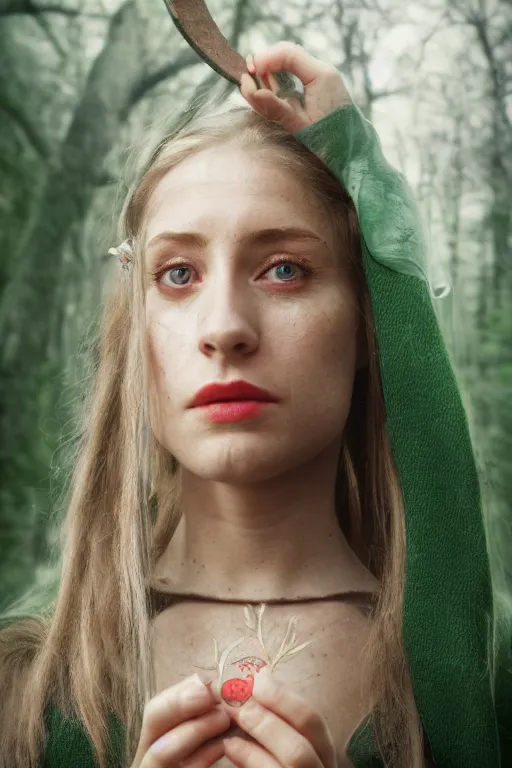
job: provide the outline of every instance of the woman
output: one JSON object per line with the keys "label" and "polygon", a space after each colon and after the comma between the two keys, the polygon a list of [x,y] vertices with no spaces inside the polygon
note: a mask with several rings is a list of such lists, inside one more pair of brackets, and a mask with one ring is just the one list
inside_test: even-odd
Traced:
{"label": "woman", "polygon": [[[249,105],[201,118],[160,144],[125,203],[116,253],[124,267],[107,299],[99,344],[99,363],[72,484],[64,534],[63,567],[57,602],[45,616],[16,621],[1,633],[2,759],[8,766],[209,766],[333,768],[505,765],[506,721],[496,683],[493,604],[477,476],[464,410],[432,306],[418,214],[405,179],[385,162],[376,133],[352,102],[337,71],[291,43],[281,43],[248,61],[248,71],[264,78],[268,89],[258,91],[249,74],[242,78],[241,93]],[[304,82],[305,100],[279,99],[271,73],[286,70]]]}

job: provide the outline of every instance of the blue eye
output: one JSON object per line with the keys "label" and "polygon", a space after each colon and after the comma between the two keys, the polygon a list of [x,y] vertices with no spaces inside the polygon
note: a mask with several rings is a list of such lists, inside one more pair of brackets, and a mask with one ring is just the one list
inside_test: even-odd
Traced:
{"label": "blue eye", "polygon": [[[264,273],[265,274],[274,269],[286,270],[282,276],[284,279],[277,281],[284,283],[294,282],[295,278],[293,271],[294,269],[299,268],[305,277],[309,276],[313,274],[313,270],[309,264],[300,260],[282,260],[268,266]],[[156,282],[160,282],[164,275],[178,272],[179,273],[190,271],[191,267],[187,264],[179,264],[174,266],[168,264],[153,274],[153,278]],[[173,286],[187,286],[188,282],[181,281],[186,275],[179,274],[176,282],[173,278],[171,281]]]}
{"label": "blue eye", "polygon": [[[274,266],[269,269],[276,269],[276,270],[280,269],[284,267],[288,267],[288,268],[296,266],[294,263],[290,262],[284,262],[282,263]],[[288,275],[284,275],[285,278]],[[288,277],[290,276],[289,274]]]}
{"label": "blue eye", "polygon": [[[174,272],[181,270],[187,270],[188,268],[189,267],[181,266],[179,267],[175,267],[171,269],[168,270],[169,273]],[[179,283],[177,284],[181,285],[184,283]]]}

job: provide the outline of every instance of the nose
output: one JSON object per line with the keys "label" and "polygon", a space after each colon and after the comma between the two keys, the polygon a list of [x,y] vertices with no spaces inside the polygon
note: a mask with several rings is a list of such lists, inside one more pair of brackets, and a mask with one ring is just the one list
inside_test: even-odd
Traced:
{"label": "nose", "polygon": [[259,346],[258,316],[257,308],[247,295],[242,295],[242,291],[231,281],[218,279],[215,283],[205,300],[198,322],[199,349],[205,354],[211,356],[216,353],[223,357],[228,358],[233,355],[249,355]]}

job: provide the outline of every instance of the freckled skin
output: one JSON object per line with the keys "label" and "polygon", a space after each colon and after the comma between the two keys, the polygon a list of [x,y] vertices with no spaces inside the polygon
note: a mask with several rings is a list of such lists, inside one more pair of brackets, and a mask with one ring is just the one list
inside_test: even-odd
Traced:
{"label": "freckled skin", "polygon": [[[157,385],[153,427],[160,441],[193,473],[218,479],[232,477],[241,480],[249,471],[254,479],[267,477],[307,458],[337,436],[349,407],[356,360],[356,314],[349,282],[335,257],[318,259],[321,271],[315,283],[300,282],[293,292],[285,286],[287,271],[269,277],[273,286],[255,280],[270,257],[283,252],[283,259],[308,253],[308,246],[270,248],[260,254],[237,251],[236,239],[251,229],[305,222],[323,234],[329,231],[323,213],[304,199],[304,193],[292,177],[238,151],[224,150],[235,158],[228,162],[224,153],[218,150],[191,158],[162,179],[151,204],[156,213],[150,221],[147,240],[164,229],[204,231],[213,239],[208,256],[209,273],[206,278],[174,273],[171,279],[196,281],[194,289],[163,291],[151,286],[147,295],[147,314],[153,370]],[[218,377],[220,364],[230,362],[229,369],[240,370],[242,361],[246,378],[263,382],[282,397],[287,406],[273,412],[273,423],[260,430],[216,429],[183,411],[184,404],[200,385]],[[322,410],[318,408],[318,382],[310,380],[313,370],[322,370]],[[184,259],[197,253],[179,248],[168,252],[168,256],[182,255]],[[206,344],[219,351],[216,363]],[[248,367],[246,359],[252,355],[255,362]],[[234,344],[247,351],[235,353]],[[261,450],[263,440],[266,445],[265,456]],[[172,281],[167,273],[166,285]],[[309,248],[312,259],[317,255]]]}
{"label": "freckled skin", "polygon": [[[255,153],[233,147],[216,147],[186,160],[161,179],[150,200],[146,243],[164,231],[194,231],[209,238],[206,247],[167,244],[145,255],[147,272],[166,266],[159,282],[147,282],[146,311],[150,381],[150,423],[159,443],[177,459],[182,471],[183,516],[162,560],[159,575],[169,577],[175,585],[219,596],[241,592],[244,599],[260,598],[258,582],[264,594],[286,596],[290,574],[296,574],[313,593],[343,585],[343,570],[353,576],[356,564],[335,520],[333,497],[342,434],[350,406],[358,356],[359,313],[345,255],[337,246],[327,213],[293,175]],[[254,418],[226,424],[213,423],[187,404],[199,388],[212,381],[244,379],[273,392],[280,401],[267,406]],[[250,246],[242,238],[260,230],[286,226],[305,227],[318,235],[319,240]],[[297,257],[311,264],[316,273],[308,277],[294,262]],[[169,260],[187,262],[185,269],[176,268]]]}
{"label": "freckled skin", "polygon": [[[344,753],[348,738],[372,707],[361,696],[361,661],[369,630],[363,608],[340,600],[266,605],[262,613],[262,605],[180,599],[158,615],[154,622],[154,639],[157,692],[197,672],[220,700],[219,706],[230,716],[231,725],[225,735],[236,735],[252,741],[237,718],[254,702],[249,675],[256,681],[259,673],[268,670],[275,681],[303,697],[325,718],[334,737],[339,756],[338,768],[351,766]],[[228,768],[230,762],[218,762],[218,768]]]}

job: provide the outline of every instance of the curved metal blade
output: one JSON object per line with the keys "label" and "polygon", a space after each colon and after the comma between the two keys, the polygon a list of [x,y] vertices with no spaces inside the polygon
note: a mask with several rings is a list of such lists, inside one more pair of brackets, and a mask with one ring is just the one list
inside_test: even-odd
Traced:
{"label": "curved metal blade", "polygon": [[236,51],[232,47],[222,34],[208,10],[204,0],[163,0],[178,30],[200,57],[222,76],[234,83],[239,84],[243,73],[247,73],[247,65],[243,57]]}
{"label": "curved metal blade", "polygon": [[[180,33],[198,55],[213,69],[225,78],[239,86],[242,74],[248,72],[245,59],[235,50],[222,34],[207,8],[205,0],[163,0],[174,22]],[[297,90],[292,75],[285,72],[279,72],[274,75],[280,87],[277,95],[282,98],[298,98],[303,101],[303,91]],[[255,75],[251,75],[258,88],[265,88],[264,83]]]}

